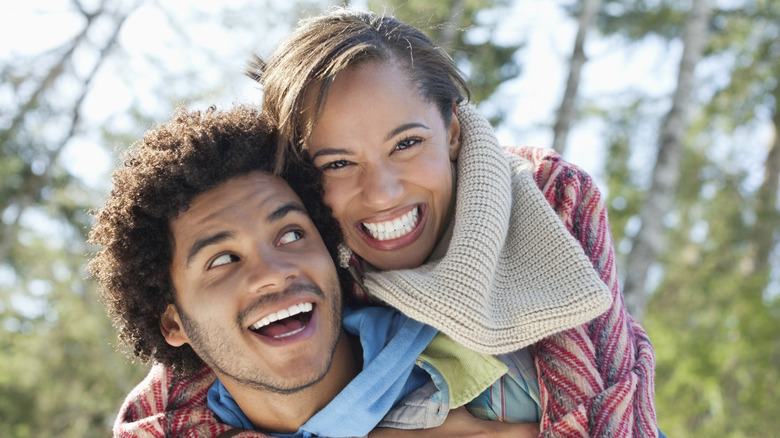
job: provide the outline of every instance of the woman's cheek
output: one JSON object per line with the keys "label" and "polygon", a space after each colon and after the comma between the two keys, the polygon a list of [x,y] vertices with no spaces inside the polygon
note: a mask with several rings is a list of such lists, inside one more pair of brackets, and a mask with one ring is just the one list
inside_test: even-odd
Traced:
{"label": "woman's cheek", "polygon": [[331,208],[333,215],[341,223],[344,212],[345,205],[349,202],[349,194],[343,189],[345,185],[326,177],[323,183],[323,200],[326,205]]}

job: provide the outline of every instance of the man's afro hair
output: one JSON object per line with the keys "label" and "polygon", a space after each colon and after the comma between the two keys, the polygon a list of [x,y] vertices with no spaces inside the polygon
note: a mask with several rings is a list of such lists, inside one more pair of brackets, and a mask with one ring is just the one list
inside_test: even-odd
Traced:
{"label": "man's afro hair", "polygon": [[[88,240],[100,249],[88,265],[89,272],[101,283],[101,296],[119,331],[120,341],[132,347],[134,354],[145,362],[152,358],[175,369],[178,374],[192,374],[202,367],[202,362],[188,344],[178,348],[168,345],[160,330],[159,317],[174,300],[174,290],[170,276],[172,252],[169,222],[186,209],[194,197],[234,177],[258,170],[272,173],[275,161],[276,141],[275,131],[266,117],[257,109],[247,106],[238,106],[228,111],[218,111],[213,107],[205,111],[177,110],[171,121],[147,132],[141,141],[135,143],[127,153],[124,162],[112,174],[113,187],[103,208],[98,211]],[[287,168],[282,175],[301,198],[333,257],[342,235],[328,208],[323,205],[319,173],[312,168],[298,164]]]}

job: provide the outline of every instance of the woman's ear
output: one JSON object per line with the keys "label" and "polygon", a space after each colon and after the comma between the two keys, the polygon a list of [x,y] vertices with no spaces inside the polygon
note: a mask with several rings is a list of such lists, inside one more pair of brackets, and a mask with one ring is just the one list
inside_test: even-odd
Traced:
{"label": "woman's ear", "polygon": [[449,136],[449,149],[450,161],[456,161],[458,157],[461,146],[461,134],[460,125],[459,121],[457,117],[457,105],[455,102],[453,105],[453,111],[450,123],[448,128]]}
{"label": "woman's ear", "polygon": [[169,304],[166,309],[166,310],[160,317],[160,329],[168,344],[175,347],[179,347],[189,342],[184,331],[178,311],[174,304]]}

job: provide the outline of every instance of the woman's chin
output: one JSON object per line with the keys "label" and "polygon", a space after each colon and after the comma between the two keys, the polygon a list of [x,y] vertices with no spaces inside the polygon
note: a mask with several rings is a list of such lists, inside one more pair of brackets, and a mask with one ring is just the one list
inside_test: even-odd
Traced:
{"label": "woman's chin", "polygon": [[375,250],[369,254],[362,255],[358,253],[361,258],[371,266],[378,270],[384,271],[388,270],[411,269],[419,267],[424,263],[426,256],[424,255],[412,253],[408,251],[395,251],[377,255]]}

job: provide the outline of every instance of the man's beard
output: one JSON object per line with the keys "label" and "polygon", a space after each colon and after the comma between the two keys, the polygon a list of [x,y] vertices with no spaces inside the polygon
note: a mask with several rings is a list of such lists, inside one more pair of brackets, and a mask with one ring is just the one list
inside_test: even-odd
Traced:
{"label": "man's beard", "polygon": [[234,365],[241,356],[242,352],[227,340],[238,335],[234,333],[225,333],[224,329],[213,330],[189,317],[177,303],[175,305],[181,319],[182,325],[192,347],[205,364],[217,373],[233,380],[245,387],[265,392],[287,395],[301,391],[316,384],[324,379],[331,367],[334,356],[342,331],[343,296],[337,278],[330,286],[335,297],[329,301],[321,289],[314,284],[295,285],[277,294],[262,296],[238,315],[237,324],[240,332],[246,329],[243,319],[255,309],[280,300],[289,295],[304,291],[314,293],[329,303],[329,309],[324,309],[331,314],[336,322],[324,366],[308,379],[291,386],[289,381],[272,381],[259,370],[246,366],[241,367]]}

